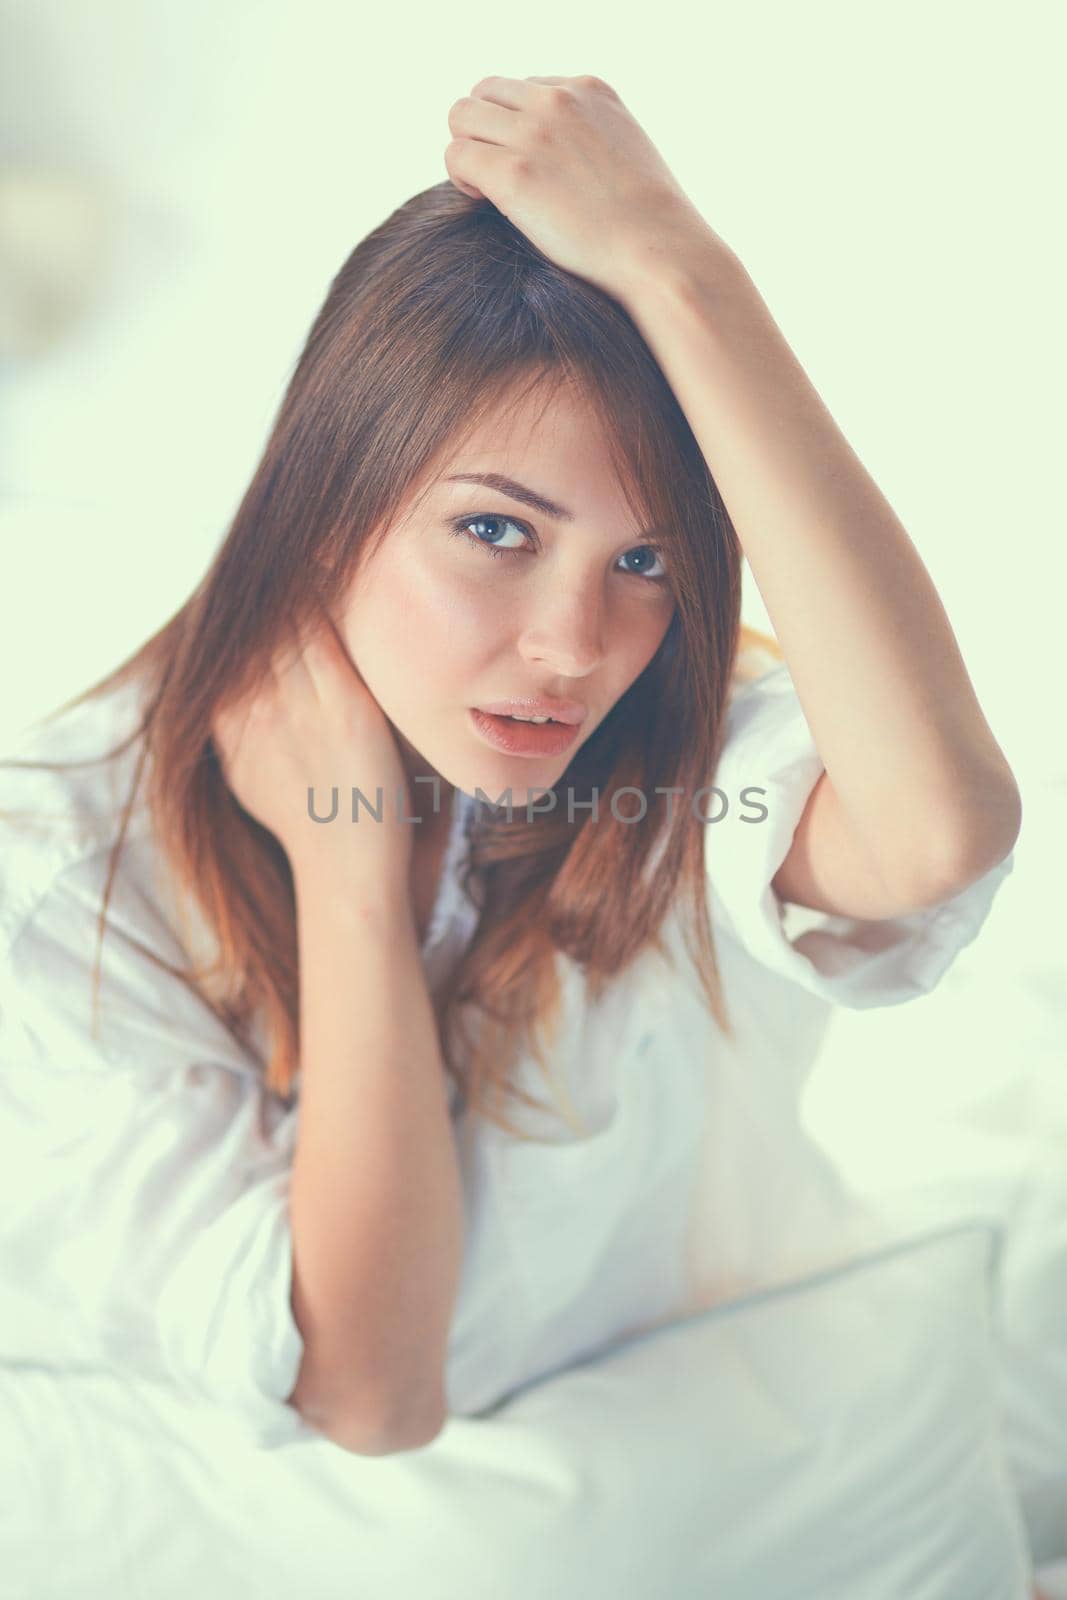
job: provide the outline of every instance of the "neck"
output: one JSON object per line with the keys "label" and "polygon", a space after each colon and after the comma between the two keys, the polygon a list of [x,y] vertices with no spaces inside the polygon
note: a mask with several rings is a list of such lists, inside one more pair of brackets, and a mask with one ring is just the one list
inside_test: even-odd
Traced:
{"label": "neck", "polygon": [[[419,834],[423,837],[447,826],[451,813],[453,786],[440,775],[403,736],[398,734],[397,738],[401,751],[409,795],[408,815],[420,818]],[[425,780],[437,780],[414,782],[416,777]]]}

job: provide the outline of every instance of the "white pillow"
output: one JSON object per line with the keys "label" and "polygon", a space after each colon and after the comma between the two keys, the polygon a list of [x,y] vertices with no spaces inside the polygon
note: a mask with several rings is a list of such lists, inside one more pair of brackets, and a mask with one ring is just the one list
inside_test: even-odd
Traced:
{"label": "white pillow", "polygon": [[422,1450],[377,1458],[352,1456],[318,1438],[279,1450],[258,1450],[235,1431],[210,1430],[196,1408],[145,1382],[64,1377],[31,1417],[28,1387],[19,1395],[26,1451],[48,1496],[33,1513],[24,1465],[16,1494],[23,1576],[31,1548],[39,1552],[40,1582],[16,1593],[185,1596],[194,1588],[210,1600],[245,1592],[263,1600],[389,1595],[404,1600],[573,1600],[996,1600],[1028,1600],[1030,1564],[1019,1508],[1005,1467],[996,1419],[990,1273],[997,1230],[980,1219],[889,1246],[859,1260],[662,1327],[524,1389],[479,1417],[452,1418],[439,1438]]}

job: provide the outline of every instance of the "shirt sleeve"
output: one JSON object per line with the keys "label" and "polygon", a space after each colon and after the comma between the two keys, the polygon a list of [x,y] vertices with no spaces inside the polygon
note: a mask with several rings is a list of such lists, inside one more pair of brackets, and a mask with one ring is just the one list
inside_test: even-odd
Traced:
{"label": "shirt sleeve", "polygon": [[173,960],[181,951],[168,942],[143,889],[116,876],[117,893],[101,952],[100,1035],[89,1033],[91,978],[105,858],[64,869],[29,914],[3,928],[0,972],[0,1360],[125,1372],[175,1385],[192,1398],[216,1404],[249,1438],[266,1447],[318,1436],[286,1399],[295,1384],[304,1346],[291,1309],[291,1248],[288,1195],[296,1111],[271,1092],[208,1004],[138,951],[134,934]]}
{"label": "shirt sleeve", "polygon": [[932,991],[960,952],[980,931],[999,887],[1014,868],[1014,852],[965,889],[939,903],[900,917],[863,920],[784,905],[771,883],[786,855],[808,800],[824,769],[785,662],[736,693],[727,711],[727,730],[713,785],[720,793],[705,800],[706,828],[706,854],[713,928],[736,941],[754,960],[829,1002],[857,1009],[902,1003]]}

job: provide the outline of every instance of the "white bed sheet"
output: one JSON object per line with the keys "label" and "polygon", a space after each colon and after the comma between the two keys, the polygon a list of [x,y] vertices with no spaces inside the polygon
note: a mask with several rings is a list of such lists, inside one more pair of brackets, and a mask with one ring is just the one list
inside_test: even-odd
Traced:
{"label": "white bed sheet", "polygon": [[416,1600],[543,1600],[547,1595],[597,1600],[808,1600],[1030,1600],[1031,1573],[1025,1526],[1005,1461],[991,1378],[996,1356],[990,1312],[997,1230],[972,1222],[867,1253],[860,1261],[699,1313],[527,1386],[481,1417],[456,1419],[425,1449],[375,1459],[350,1455],[319,1438],[266,1451],[201,1401],[191,1405],[160,1385],[106,1374],[0,1370],[4,1523],[0,1565],[10,1600],[222,1600],[378,1596]]}

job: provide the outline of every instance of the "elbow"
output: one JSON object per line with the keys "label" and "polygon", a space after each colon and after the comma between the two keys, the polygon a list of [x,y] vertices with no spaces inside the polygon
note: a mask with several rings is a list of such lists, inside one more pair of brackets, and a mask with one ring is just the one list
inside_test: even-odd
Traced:
{"label": "elbow", "polygon": [[287,1399],[309,1426],[350,1453],[375,1456],[422,1448],[432,1442],[442,1430],[447,1419],[443,1362],[415,1376],[407,1374],[388,1383],[365,1381],[356,1386],[350,1371],[342,1378],[313,1359],[306,1345],[296,1384]]}
{"label": "elbow", "polygon": [[379,1430],[368,1449],[361,1449],[359,1453],[379,1455],[393,1454],[425,1448],[440,1435],[447,1419],[446,1410],[442,1407],[431,1412],[424,1412],[414,1416],[405,1416]]}
{"label": "elbow", "polygon": [[366,1426],[366,1418],[354,1423],[347,1419],[341,1418],[320,1429],[324,1435],[347,1452],[363,1456],[385,1456],[424,1448],[435,1440],[442,1430],[446,1419],[443,1413],[435,1413],[429,1416],[408,1417],[371,1429]]}
{"label": "elbow", "polygon": [[441,1396],[432,1405],[405,1403],[371,1409],[364,1407],[358,1412],[343,1409],[312,1416],[305,1413],[305,1420],[328,1439],[350,1453],[368,1456],[381,1456],[424,1448],[438,1438],[447,1420],[447,1409]]}
{"label": "elbow", "polygon": [[989,785],[983,795],[981,804],[951,831],[942,851],[942,876],[950,891],[963,888],[994,869],[1013,851],[1021,830],[1022,820],[1022,799],[1017,785],[1009,773],[1006,780],[995,786]]}
{"label": "elbow", "polygon": [[[910,886],[914,906],[934,905],[961,892],[1000,864],[1013,850],[1021,830],[1022,804],[1020,791],[1012,778],[987,787],[980,804],[956,816],[951,824],[931,831],[926,850],[920,854],[925,868]],[[912,862],[921,857],[917,851]]]}

